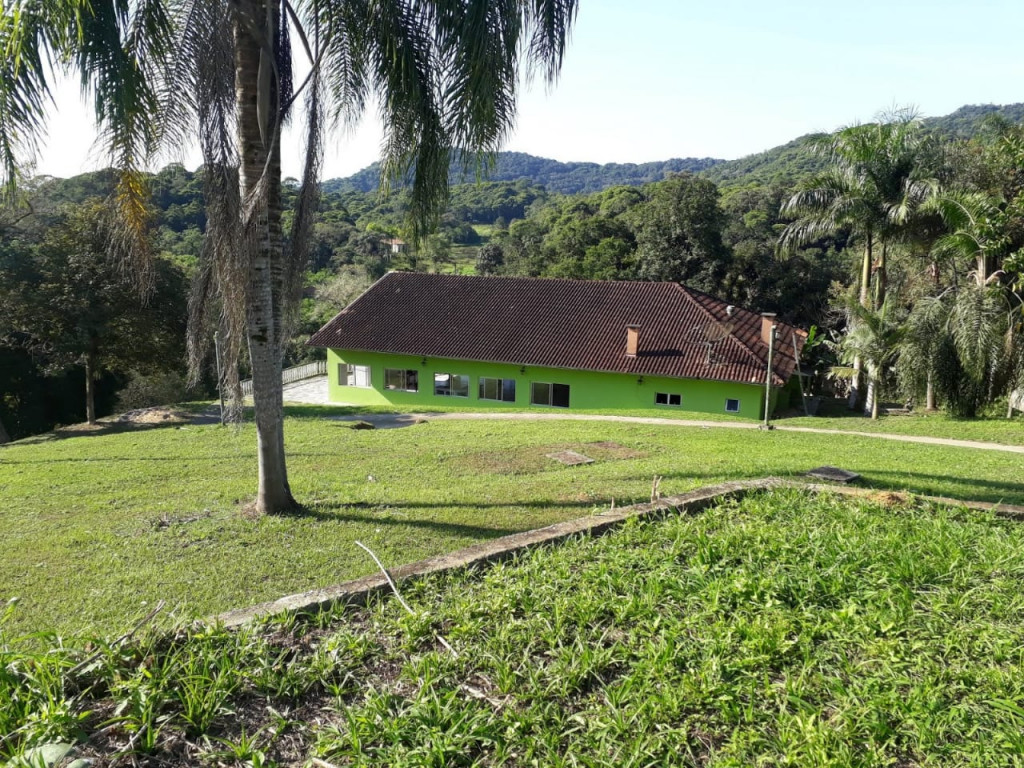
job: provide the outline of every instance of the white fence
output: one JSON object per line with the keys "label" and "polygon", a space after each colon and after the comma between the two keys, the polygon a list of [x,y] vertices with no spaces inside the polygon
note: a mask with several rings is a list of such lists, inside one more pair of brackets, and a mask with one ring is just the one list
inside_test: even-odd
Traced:
{"label": "white fence", "polygon": [[[288,368],[282,371],[282,384],[286,385],[290,383],[320,376],[326,375],[326,361],[318,361]],[[248,379],[241,382],[243,396],[252,396],[252,380]]]}

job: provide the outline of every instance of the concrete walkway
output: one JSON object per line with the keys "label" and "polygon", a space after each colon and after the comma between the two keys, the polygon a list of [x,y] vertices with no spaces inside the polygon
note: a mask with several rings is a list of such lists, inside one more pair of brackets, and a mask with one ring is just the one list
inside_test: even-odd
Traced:
{"label": "concrete walkway", "polygon": [[283,398],[285,402],[321,405],[330,404],[328,400],[328,380],[326,375],[291,383],[283,386]]}
{"label": "concrete walkway", "polygon": [[[759,423],[732,421],[717,421],[648,417],[559,413],[513,413],[489,412],[453,412],[429,414],[379,414],[330,417],[342,421],[367,421],[379,427],[407,426],[425,421],[460,420],[566,420],[631,423],[663,426],[759,430]],[[909,443],[946,446],[1024,454],[1024,447],[987,442],[935,437],[809,427],[776,425],[774,431],[797,432],[819,434],[850,435]],[[284,386],[284,402],[326,405],[349,405],[342,403],[329,403],[327,396],[327,377],[319,377]]]}

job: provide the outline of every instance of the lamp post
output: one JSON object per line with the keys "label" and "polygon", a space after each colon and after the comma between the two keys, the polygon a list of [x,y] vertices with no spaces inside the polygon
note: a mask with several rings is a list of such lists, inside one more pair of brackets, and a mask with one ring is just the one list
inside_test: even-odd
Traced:
{"label": "lamp post", "polygon": [[763,428],[770,429],[769,418],[770,409],[771,405],[770,401],[772,377],[772,368],[774,348],[774,343],[776,336],[777,326],[773,323],[770,328],[768,343],[769,344],[765,388],[765,400],[764,409]]}

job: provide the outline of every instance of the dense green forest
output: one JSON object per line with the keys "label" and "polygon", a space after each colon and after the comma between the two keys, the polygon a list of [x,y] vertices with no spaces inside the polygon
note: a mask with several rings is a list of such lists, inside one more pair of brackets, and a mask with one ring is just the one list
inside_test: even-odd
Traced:
{"label": "dense green forest", "polygon": [[[588,162],[562,162],[518,152],[498,152],[491,167],[481,169],[489,181],[526,181],[531,184],[545,187],[549,192],[567,194],[590,193],[615,185],[640,185],[660,180],[673,173],[702,171],[724,161],[710,158],[675,158],[670,160],[637,164],[629,163],[600,164]],[[328,192],[344,191],[374,192],[379,186],[379,164],[375,163],[349,177],[326,181],[323,189]],[[454,185],[472,182],[476,180],[476,166],[471,164],[467,170],[457,157],[452,163],[449,173],[449,182]]]}
{"label": "dense green forest", "polygon": [[[792,185],[809,175],[823,170],[827,164],[826,158],[813,152],[814,141],[823,134],[810,134],[766,151],[735,160],[716,163],[702,173],[723,188],[753,184],[767,184]],[[1024,119],[1024,104],[1002,105],[967,105],[946,116],[925,118],[921,122],[924,132],[946,139],[968,139],[976,135],[988,119],[997,116],[1015,124]]]}
{"label": "dense green forest", "polygon": [[[816,329],[807,357],[818,373],[816,387],[850,393],[869,406],[884,397],[940,403],[965,416],[999,403],[1023,378],[1020,248],[1024,241],[1024,141],[1019,126],[1024,106],[964,108],[949,116],[919,121],[902,112],[885,121],[791,142],[767,153],[737,161],[671,161],[634,166],[559,163],[503,152],[489,180],[453,185],[447,211],[433,232],[417,244],[405,243],[405,192],[382,199],[372,188],[373,167],[350,179],[325,182],[313,235],[304,296],[286,364],[304,361],[317,354],[303,345],[307,336],[389,269],[601,279],[677,280],[757,311],[773,311],[789,322]],[[213,360],[204,379],[185,387],[184,334],[189,292],[206,224],[201,174],[172,164],[151,177],[153,250],[157,253],[155,291],[143,299],[122,266],[108,205],[115,180],[110,172],[33,180],[20,207],[0,212],[0,421],[13,438],[104,413],[211,393]],[[293,203],[298,183],[285,180],[284,199]]]}

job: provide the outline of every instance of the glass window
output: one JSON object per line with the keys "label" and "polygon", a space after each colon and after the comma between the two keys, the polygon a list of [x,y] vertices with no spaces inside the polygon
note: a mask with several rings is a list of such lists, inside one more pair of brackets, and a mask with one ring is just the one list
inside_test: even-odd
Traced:
{"label": "glass window", "polygon": [[385,369],[385,389],[414,392],[418,392],[418,371],[414,369]]}
{"label": "glass window", "polygon": [[516,383],[514,379],[509,379],[487,378],[481,377],[479,381],[479,399],[486,400],[493,400],[509,402],[515,402]]}
{"label": "glass window", "polygon": [[681,406],[681,395],[672,393],[656,393],[656,404],[660,405],[677,406]]}
{"label": "glass window", "polygon": [[338,378],[339,384],[347,386],[366,388],[371,388],[370,367],[341,363],[338,367]]}
{"label": "glass window", "polygon": [[568,408],[570,399],[570,386],[564,384],[533,382],[531,385],[531,403],[535,405],[544,405],[556,407]]}
{"label": "glass window", "polygon": [[434,373],[434,394],[440,396],[469,397],[469,376],[443,373]]}
{"label": "glass window", "polygon": [[552,400],[551,404],[556,407],[569,408],[569,385],[557,384],[552,384]]}
{"label": "glass window", "polygon": [[738,413],[740,410],[740,400],[736,399],[726,399],[726,406],[725,408],[726,412],[734,413]]}

